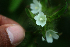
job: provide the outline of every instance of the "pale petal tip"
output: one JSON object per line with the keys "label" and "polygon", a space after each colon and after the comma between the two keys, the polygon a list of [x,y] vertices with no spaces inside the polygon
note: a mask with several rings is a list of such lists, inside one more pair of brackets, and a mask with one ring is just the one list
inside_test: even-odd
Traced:
{"label": "pale petal tip", "polygon": [[47,40],[48,43],[53,43],[53,39],[49,39],[51,40]]}
{"label": "pale petal tip", "polygon": [[49,43],[53,43],[54,42],[46,41]]}
{"label": "pale petal tip", "polygon": [[42,41],[46,41],[45,40],[42,35]]}

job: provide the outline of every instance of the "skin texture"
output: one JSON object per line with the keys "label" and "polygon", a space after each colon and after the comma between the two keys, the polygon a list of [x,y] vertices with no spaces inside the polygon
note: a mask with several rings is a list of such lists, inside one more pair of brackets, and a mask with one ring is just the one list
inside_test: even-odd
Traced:
{"label": "skin texture", "polygon": [[[25,30],[16,22],[2,15],[0,15],[0,47],[15,47],[19,44],[21,43],[19,42],[22,42],[25,36]],[[12,32],[14,37],[12,45],[9,37],[9,36],[7,32],[7,28],[10,28],[11,32]],[[16,34],[16,32],[18,34],[18,38]]]}
{"label": "skin texture", "polygon": [[0,26],[0,47],[16,47],[11,44],[7,34],[5,28],[7,27]]}

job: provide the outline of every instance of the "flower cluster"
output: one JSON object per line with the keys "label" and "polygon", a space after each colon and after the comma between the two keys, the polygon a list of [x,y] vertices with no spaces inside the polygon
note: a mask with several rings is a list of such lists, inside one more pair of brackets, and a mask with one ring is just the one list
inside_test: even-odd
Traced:
{"label": "flower cluster", "polygon": [[[34,18],[36,20],[36,24],[40,26],[41,24],[42,27],[46,26],[46,24],[47,18],[45,14],[44,16],[44,13],[42,11],[42,6],[40,2],[41,1],[33,0],[33,3],[30,4],[31,12],[36,15]],[[59,37],[56,33],[59,33],[52,30],[47,30],[45,34],[46,38],[46,40],[48,43],[52,43],[53,42],[53,38],[56,39],[60,38]],[[45,40],[42,36],[42,41],[46,41]]]}
{"label": "flower cluster", "polygon": [[33,18],[36,20],[36,24],[39,25],[41,25],[43,27],[46,23],[46,19],[47,21],[46,15],[44,15],[44,13],[42,11],[42,5],[40,4],[41,3],[36,0],[33,0],[33,3],[30,4],[30,8],[33,9],[31,11],[33,14],[40,13]]}

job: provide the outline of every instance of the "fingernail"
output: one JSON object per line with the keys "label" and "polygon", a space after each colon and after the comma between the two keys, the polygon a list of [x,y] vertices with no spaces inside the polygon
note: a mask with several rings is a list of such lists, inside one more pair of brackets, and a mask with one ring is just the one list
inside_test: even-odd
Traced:
{"label": "fingernail", "polygon": [[8,36],[12,45],[17,45],[24,39],[25,33],[22,27],[18,25],[14,25],[12,26],[11,26],[7,28],[6,29],[6,30],[8,34]]}

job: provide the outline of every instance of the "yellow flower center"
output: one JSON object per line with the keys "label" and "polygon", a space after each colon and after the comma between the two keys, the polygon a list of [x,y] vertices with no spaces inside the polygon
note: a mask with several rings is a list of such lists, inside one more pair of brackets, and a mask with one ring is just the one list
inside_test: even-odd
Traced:
{"label": "yellow flower center", "polygon": [[40,21],[43,21],[43,18],[40,18]]}
{"label": "yellow flower center", "polygon": [[53,36],[51,35],[50,33],[49,37]]}
{"label": "yellow flower center", "polygon": [[37,7],[34,8],[37,9]]}

